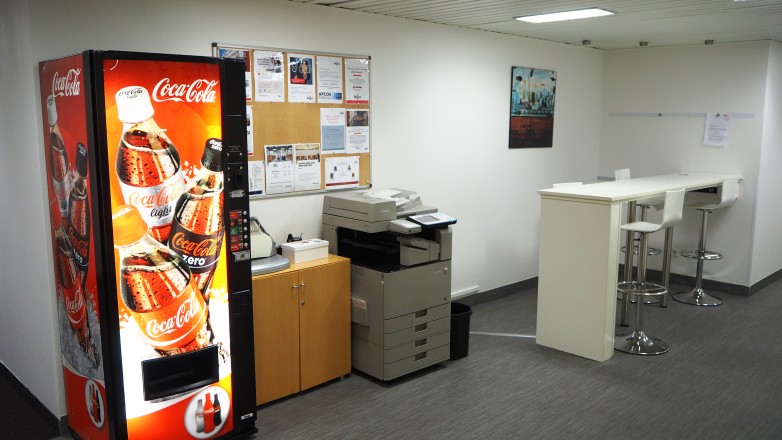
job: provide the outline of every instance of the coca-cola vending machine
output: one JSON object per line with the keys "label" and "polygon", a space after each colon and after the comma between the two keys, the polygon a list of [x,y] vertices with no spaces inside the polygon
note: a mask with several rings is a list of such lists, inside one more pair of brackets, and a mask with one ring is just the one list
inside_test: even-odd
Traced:
{"label": "coca-cola vending machine", "polygon": [[40,85],[60,338],[69,428],[80,439],[224,439],[256,432],[254,363],[250,265],[244,61],[203,57],[108,51],[91,51],[40,63]]}

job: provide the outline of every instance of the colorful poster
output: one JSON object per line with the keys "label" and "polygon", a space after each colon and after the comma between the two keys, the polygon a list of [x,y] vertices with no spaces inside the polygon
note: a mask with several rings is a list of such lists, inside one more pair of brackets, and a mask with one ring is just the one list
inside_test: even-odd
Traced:
{"label": "colorful poster", "polygon": [[511,84],[511,94],[509,148],[530,148],[553,147],[553,132],[556,83],[556,72],[548,70],[520,67],[512,67]]}
{"label": "colorful poster", "polygon": [[295,103],[315,103],[315,80],[316,72],[313,55],[295,54],[288,54],[289,75],[288,88],[288,102]]}

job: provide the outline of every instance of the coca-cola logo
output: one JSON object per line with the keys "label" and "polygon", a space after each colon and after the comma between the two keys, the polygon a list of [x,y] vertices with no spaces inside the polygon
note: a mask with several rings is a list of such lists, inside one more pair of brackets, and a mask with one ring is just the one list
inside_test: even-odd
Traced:
{"label": "coca-cola logo", "polygon": [[84,307],[84,299],[82,295],[77,292],[72,298],[68,296],[65,297],[65,306],[67,311],[70,316],[75,316],[83,311]]}
{"label": "coca-cola logo", "polygon": [[153,319],[147,322],[146,327],[146,331],[149,336],[153,338],[158,338],[164,335],[172,333],[182,328],[194,318],[200,309],[197,304],[195,298],[191,297],[183,302],[179,307],[175,316],[172,316],[164,320],[160,321]]}
{"label": "coca-cola logo", "polygon": [[67,72],[65,76],[60,76],[59,72],[55,72],[52,81],[52,94],[55,96],[76,96],[80,95],[80,82],[79,78],[81,73],[81,69],[72,68]]}
{"label": "coca-cola logo", "polygon": [[141,87],[127,87],[121,90],[117,93],[117,97],[123,97],[129,99],[131,99],[143,94],[145,90]]}
{"label": "coca-cola logo", "polygon": [[181,84],[171,83],[170,78],[164,78],[155,85],[153,92],[153,99],[157,102],[171,101],[180,102],[194,102],[211,103],[215,101],[216,93],[217,80],[198,79],[189,84]]}
{"label": "coca-cola logo", "polygon": [[79,234],[76,233],[75,228],[69,228],[68,236],[72,244],[73,249],[75,252],[74,257],[80,265],[86,264],[86,257],[89,251],[89,242],[83,237]]}
{"label": "coca-cola logo", "polygon": [[129,194],[128,194],[126,202],[135,206],[152,207],[166,207],[173,203],[179,196],[179,191],[177,191],[178,181],[170,184],[162,186],[158,192],[154,193],[149,193],[141,191],[135,191]]}
{"label": "coca-cola logo", "polygon": [[218,151],[222,151],[222,143],[220,140],[214,139],[209,139],[208,143],[210,148],[215,150]]}
{"label": "coca-cola logo", "polygon": [[171,239],[171,246],[175,249],[195,257],[202,257],[214,255],[217,253],[219,240],[215,238],[209,238],[198,241],[189,240],[183,232],[177,232]]}

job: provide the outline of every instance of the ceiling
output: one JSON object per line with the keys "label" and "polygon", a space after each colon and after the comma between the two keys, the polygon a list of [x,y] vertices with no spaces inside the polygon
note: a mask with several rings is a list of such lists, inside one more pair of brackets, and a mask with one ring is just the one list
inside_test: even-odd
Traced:
{"label": "ceiling", "polygon": [[[689,44],[704,44],[708,39],[716,43],[761,40],[774,40],[782,42],[782,0],[498,0],[290,0],[290,1],[416,20],[527,37],[569,44],[584,45],[601,49],[617,49],[638,47],[644,41],[650,46],[659,46]],[[581,9],[597,7],[614,12],[613,16],[545,24],[532,24],[519,21],[513,17],[544,13]]]}

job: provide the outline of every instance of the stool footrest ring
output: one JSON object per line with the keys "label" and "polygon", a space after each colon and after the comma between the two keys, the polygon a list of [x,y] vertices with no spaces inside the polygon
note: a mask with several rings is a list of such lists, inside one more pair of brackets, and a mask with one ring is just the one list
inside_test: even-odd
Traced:
{"label": "stool footrest ring", "polygon": [[[652,256],[660,255],[663,252],[658,248],[652,247],[648,247],[647,250],[647,255]],[[633,249],[633,255],[639,255],[639,246],[634,244]],[[626,246],[622,246],[621,248],[621,252],[626,252]]]}
{"label": "stool footrest ring", "polygon": [[624,293],[641,296],[657,296],[664,295],[669,291],[666,287],[660,284],[648,282],[642,284],[635,281],[631,281],[627,282],[622,282],[618,283],[617,290]]}
{"label": "stool footrest ring", "polygon": [[722,254],[716,252],[708,251],[701,251],[692,249],[690,250],[685,250],[680,252],[680,255],[686,258],[696,259],[711,260],[718,260],[723,258]]}

